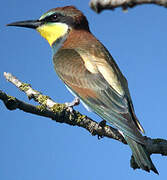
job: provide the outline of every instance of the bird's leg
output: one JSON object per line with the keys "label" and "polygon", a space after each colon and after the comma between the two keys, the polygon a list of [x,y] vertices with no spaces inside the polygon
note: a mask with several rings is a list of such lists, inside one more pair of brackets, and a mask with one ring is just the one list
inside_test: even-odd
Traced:
{"label": "bird's leg", "polygon": [[[106,120],[103,120],[98,123],[98,127],[100,127],[104,128],[106,124]],[[97,136],[99,140],[100,139],[104,137],[100,135],[99,135]]]}
{"label": "bird's leg", "polygon": [[99,127],[100,125],[103,129],[106,124],[106,120],[103,120],[99,122],[98,125]]}
{"label": "bird's leg", "polygon": [[79,105],[80,103],[80,99],[77,97],[76,96],[72,102],[66,102],[65,104],[67,108],[67,111],[70,111],[72,114],[73,110],[73,107]]}

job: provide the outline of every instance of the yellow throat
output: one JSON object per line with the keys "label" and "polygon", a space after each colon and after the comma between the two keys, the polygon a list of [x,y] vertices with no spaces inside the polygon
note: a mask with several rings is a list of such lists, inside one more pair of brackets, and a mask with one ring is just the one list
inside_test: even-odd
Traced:
{"label": "yellow throat", "polygon": [[68,31],[68,25],[67,25],[63,23],[48,23],[50,24],[45,24],[37,28],[37,30],[40,34],[41,36],[47,40],[50,45],[51,47],[52,45],[55,41],[61,37],[63,37]]}

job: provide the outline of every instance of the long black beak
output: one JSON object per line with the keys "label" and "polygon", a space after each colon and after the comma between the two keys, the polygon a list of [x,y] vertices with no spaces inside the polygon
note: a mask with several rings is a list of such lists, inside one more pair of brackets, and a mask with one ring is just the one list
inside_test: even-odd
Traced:
{"label": "long black beak", "polygon": [[39,27],[41,24],[42,26],[42,22],[39,20],[28,20],[26,21],[20,21],[8,24],[6,25],[9,26],[14,26],[23,27],[35,29]]}

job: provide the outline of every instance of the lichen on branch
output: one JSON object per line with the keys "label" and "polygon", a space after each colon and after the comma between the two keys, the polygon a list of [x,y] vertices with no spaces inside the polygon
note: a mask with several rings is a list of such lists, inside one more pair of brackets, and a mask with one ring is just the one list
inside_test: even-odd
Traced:
{"label": "lichen on branch", "polygon": [[[10,73],[4,73],[4,75],[7,80],[13,84],[27,95],[29,99],[33,99],[35,101],[39,103],[39,105],[35,106],[28,103],[22,101],[12,96],[8,95],[1,90],[0,91],[0,98],[3,102],[8,110],[14,110],[19,109],[25,112],[30,113],[49,118],[59,123],[65,123],[69,125],[76,126],[83,128],[88,131],[91,135],[95,136],[96,135],[99,137],[106,137],[114,139],[119,141],[123,143],[123,144],[127,144],[125,140],[118,130],[112,127],[105,124],[103,126],[99,125],[99,123],[93,120],[85,115],[82,115],[80,112],[73,110],[73,112],[68,111],[67,106],[64,104],[57,103],[52,100],[49,96],[45,95],[38,91],[33,89],[30,84],[27,84],[21,81]],[[146,141],[146,147],[147,151],[151,154],[160,154],[164,156],[167,156],[167,140],[159,138],[153,139],[149,137],[145,137]],[[133,157],[132,155],[131,162],[131,167],[134,169],[139,168],[135,162]]]}

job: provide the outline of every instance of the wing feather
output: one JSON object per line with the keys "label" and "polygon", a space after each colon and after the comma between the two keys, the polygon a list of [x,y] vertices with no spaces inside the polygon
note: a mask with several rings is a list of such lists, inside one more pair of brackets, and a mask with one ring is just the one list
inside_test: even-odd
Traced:
{"label": "wing feather", "polygon": [[[77,96],[81,98],[81,99],[90,109],[115,126],[124,133],[136,141],[143,143],[143,138],[138,130],[143,128],[139,128],[138,121],[134,116],[134,112],[132,104],[130,107],[129,102],[131,101],[129,97],[129,90],[127,95],[126,92],[120,93],[114,88],[110,84],[99,70],[95,71],[99,68],[95,66],[92,73],[85,65],[85,61],[83,61],[82,56],[76,50],[72,49],[61,49],[55,54],[53,59],[54,61],[55,69],[57,73],[61,79]],[[126,83],[125,89],[123,84],[122,90],[128,90]],[[119,77],[117,75],[117,81],[122,85],[122,81],[119,81]]]}

